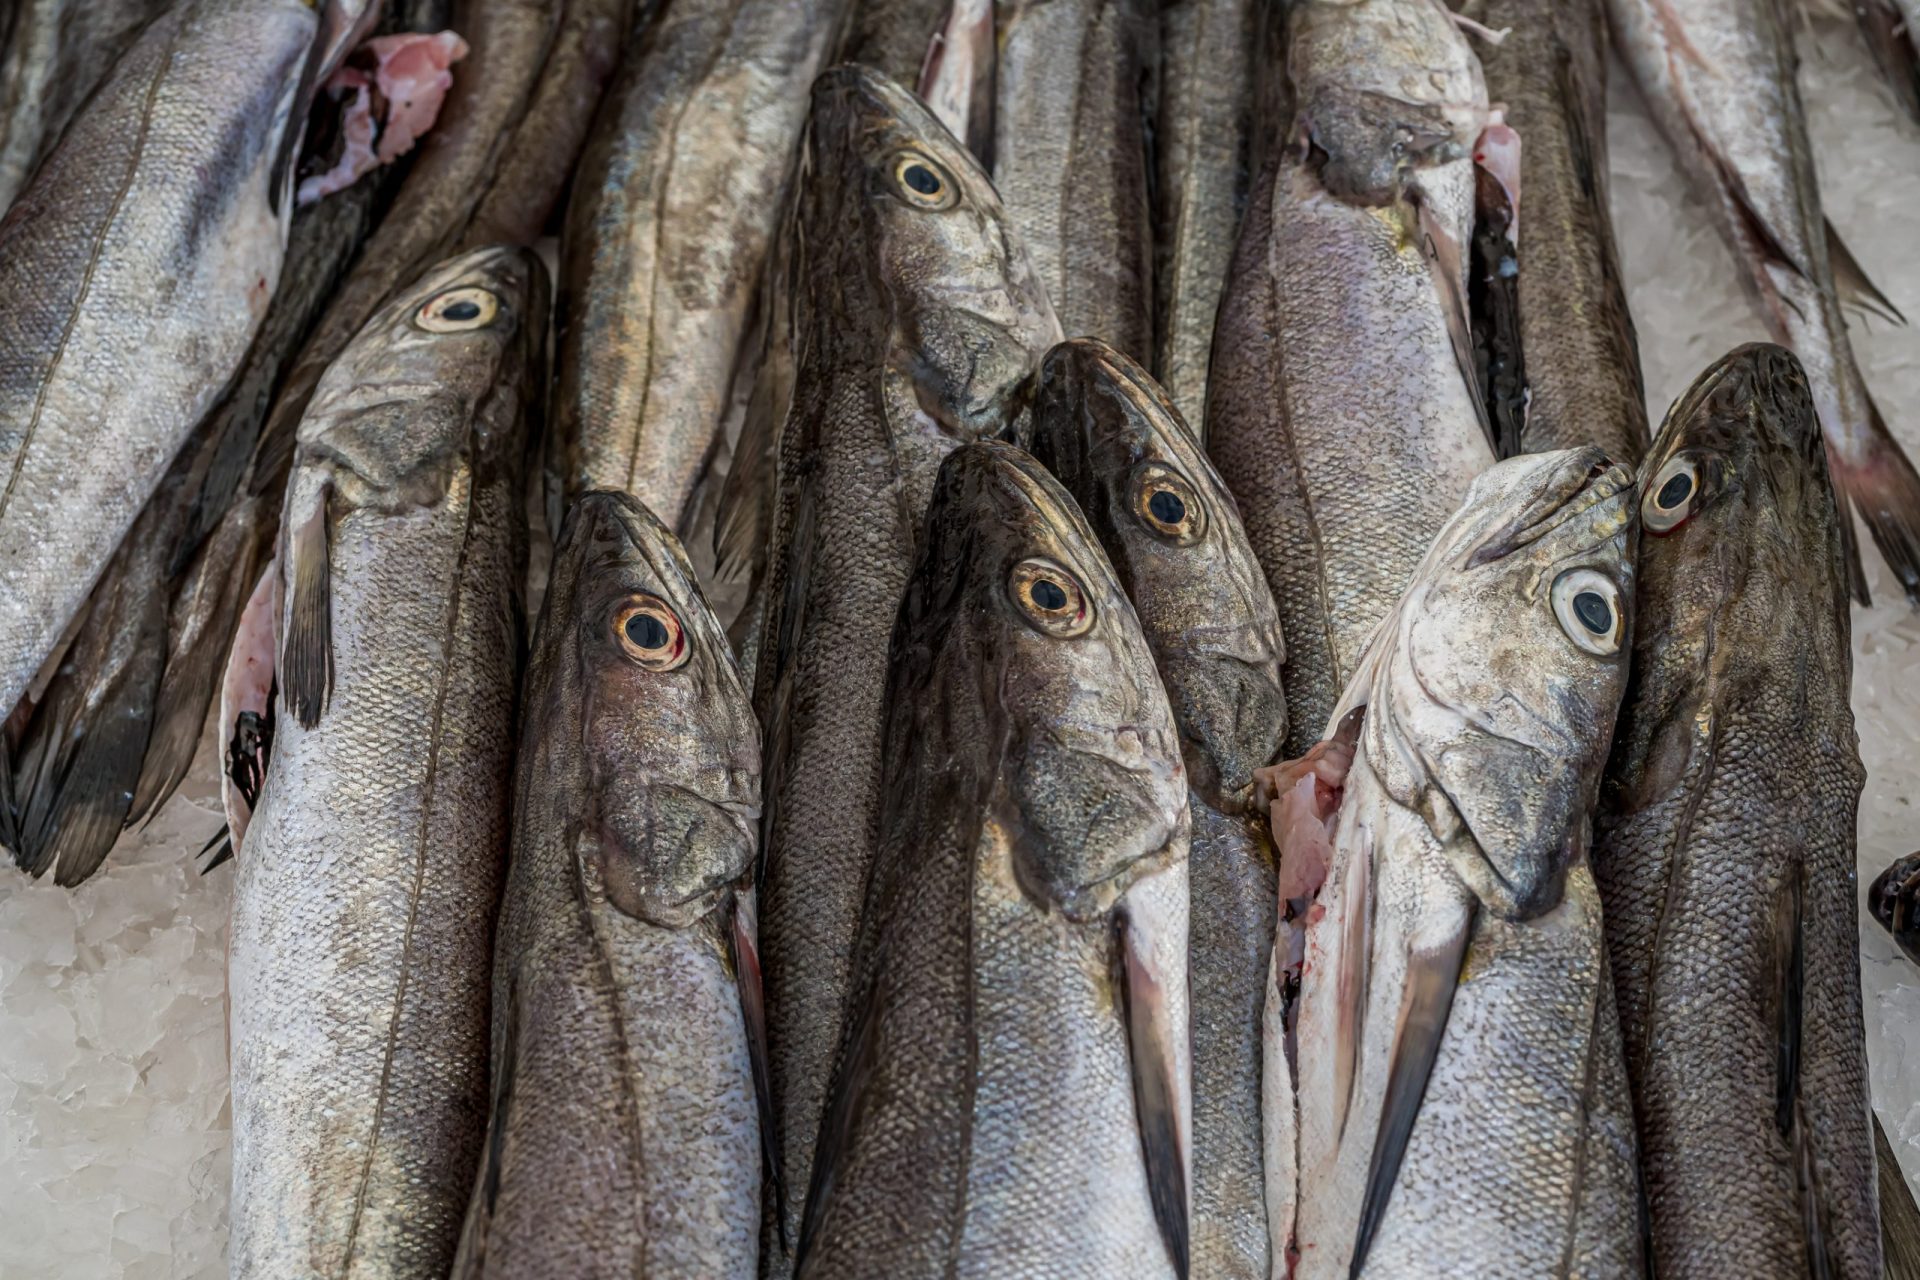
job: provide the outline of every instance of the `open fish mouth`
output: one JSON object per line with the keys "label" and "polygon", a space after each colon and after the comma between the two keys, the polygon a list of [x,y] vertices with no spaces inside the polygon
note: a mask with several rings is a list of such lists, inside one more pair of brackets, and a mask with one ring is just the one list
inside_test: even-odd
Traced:
{"label": "open fish mouth", "polygon": [[1633,470],[1613,462],[1597,447],[1580,450],[1549,477],[1540,491],[1515,520],[1481,544],[1467,561],[1470,568],[1494,562],[1539,541],[1610,503],[1624,507],[1637,482]]}

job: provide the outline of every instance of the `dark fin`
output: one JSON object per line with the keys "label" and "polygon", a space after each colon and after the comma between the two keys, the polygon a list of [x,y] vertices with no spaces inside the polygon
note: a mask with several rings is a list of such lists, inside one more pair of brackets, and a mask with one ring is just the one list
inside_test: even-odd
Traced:
{"label": "dark fin", "polygon": [[787,1196],[780,1159],[769,1066],[763,979],[755,938],[757,930],[749,908],[737,895],[730,915],[727,941],[740,997],[762,1138],[763,1172],[768,1186],[772,1189],[783,1249],[791,1250],[792,1242],[787,1239]]}
{"label": "dark fin", "polygon": [[1371,1156],[1361,1213],[1349,1274],[1360,1277],[1374,1236],[1384,1216],[1440,1048],[1478,908],[1468,909],[1456,934],[1431,951],[1412,951],[1409,956],[1406,988],[1400,1012],[1382,1107],[1382,1121]]}
{"label": "dark fin", "polygon": [[1864,564],[1851,504],[1844,490],[1836,486],[1833,490],[1835,505],[1835,516],[1848,595],[1852,600],[1864,607],[1872,604],[1871,592],[1865,575]]}
{"label": "dark fin", "polygon": [[1353,1100],[1352,1093],[1358,1074],[1359,1048],[1365,1033],[1365,1011],[1371,965],[1373,898],[1371,887],[1371,844],[1352,862],[1352,870],[1343,899],[1347,914],[1343,922],[1341,950],[1336,978],[1337,1008],[1338,1015],[1335,1046],[1335,1097],[1339,1111],[1336,1125],[1337,1139],[1343,1136]]}
{"label": "dark fin", "polygon": [[879,1059],[879,1015],[885,971],[884,954],[876,948],[871,972],[880,975],[869,988],[848,1031],[833,1080],[814,1153],[811,1181],[802,1216],[801,1234],[794,1253],[794,1277],[804,1277],[810,1246],[820,1230],[833,1192],[837,1167],[862,1114],[867,1092]]}
{"label": "dark fin", "polygon": [[287,569],[290,593],[286,635],[278,664],[279,679],[289,709],[304,728],[317,726],[331,694],[333,675],[331,644],[329,536],[330,489],[323,488],[312,513],[292,531],[289,541],[291,562]]}
{"label": "dark fin", "polygon": [[235,851],[228,828],[223,825],[209,840],[196,855],[196,859],[204,859],[200,864],[199,873],[204,876],[223,864],[234,859]]}
{"label": "dark fin", "polygon": [[1462,291],[1464,278],[1463,249],[1427,211],[1423,205],[1416,209],[1418,229],[1435,285],[1441,296],[1451,346],[1476,414],[1491,447],[1497,449],[1498,443],[1490,418],[1475,354],[1474,334],[1469,299]]}
{"label": "dark fin", "polygon": [[1775,1081],[1775,1122],[1777,1130],[1784,1138],[1792,1134],[1799,1094],[1799,1074],[1801,1053],[1804,952],[1800,882],[1797,867],[1791,884],[1784,888],[1775,904],[1774,935],[1776,1046]]}
{"label": "dark fin", "polygon": [[1920,123],[1920,56],[1917,52],[1915,34],[1907,28],[1902,14],[1892,0],[1854,0],[1853,6],[1861,32],[1876,63],[1899,104],[1913,120]]}
{"label": "dark fin", "polygon": [[1521,338],[1518,251],[1510,233],[1516,213],[1504,183],[1488,168],[1476,163],[1476,211],[1468,279],[1468,306],[1472,337],[1475,381],[1497,458],[1506,459],[1524,451],[1527,397]]}
{"label": "dark fin", "polygon": [[738,581],[753,577],[765,555],[776,463],[775,452],[779,426],[768,402],[770,395],[758,389],[746,415],[717,504],[714,528],[715,575],[720,581]]}
{"label": "dark fin", "polygon": [[1761,258],[1786,268],[1803,278],[1809,276],[1806,267],[1786,250],[1772,229],[1756,210],[1737,172],[1715,151],[1706,138],[1699,137],[1700,146],[1714,170],[1723,191],[1732,204],[1741,228],[1749,242],[1748,247]]}
{"label": "dark fin", "polygon": [[1905,325],[1907,320],[1894,304],[1873,283],[1829,220],[1825,227],[1830,268],[1841,300],[1857,307],[1861,310],[1891,324]]}
{"label": "dark fin", "polygon": [[1913,1191],[1904,1175],[1878,1118],[1872,1118],[1876,1154],[1885,1280],[1920,1280],[1920,1207],[1916,1207]]}
{"label": "dark fin", "polygon": [[1152,1206],[1178,1278],[1185,1280],[1190,1270],[1187,1152],[1180,1111],[1174,1037],[1164,986],[1150,959],[1151,941],[1138,932],[1124,910],[1116,917],[1121,985],[1137,1116]]}
{"label": "dark fin", "polygon": [[1869,401],[1870,432],[1864,461],[1854,466],[1832,449],[1829,454],[1836,490],[1845,497],[1840,506],[1852,505],[1864,519],[1876,545],[1901,584],[1909,600],[1920,606],[1920,475],[1887,428],[1876,405]]}

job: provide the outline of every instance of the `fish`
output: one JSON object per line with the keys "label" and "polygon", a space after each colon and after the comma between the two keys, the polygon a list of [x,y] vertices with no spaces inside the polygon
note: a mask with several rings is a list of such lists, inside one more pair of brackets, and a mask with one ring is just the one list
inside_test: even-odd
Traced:
{"label": "fish", "polygon": [[[871,69],[842,65],[815,81],[785,258],[795,273],[779,294],[793,307],[789,406],[771,442],[744,448],[736,464],[750,470],[765,447],[774,463],[760,478],[772,493],[757,593],[764,604],[755,668],[755,700],[766,742],[759,907],[772,1084],[782,1167],[791,1185],[806,1188],[840,1031],[865,883],[879,832],[887,650],[896,605],[908,581],[936,471],[945,456],[964,442],[1015,431],[1028,410],[1033,372],[1060,334],[1045,293],[989,181],[969,155],[909,92]],[[797,1193],[763,1238],[763,1275],[788,1275],[802,1207]]]}
{"label": "fish", "polygon": [[[527,563],[524,466],[541,396],[547,301],[545,271],[531,251],[503,246],[472,251],[434,267],[381,308],[320,383],[300,428],[277,553],[271,752],[237,855],[228,963],[233,1135],[229,1269],[237,1277],[307,1274],[424,1277],[448,1274],[482,1152],[488,1105],[489,963],[508,846],[515,703],[524,642],[522,589]],[[235,669],[257,656],[236,645]]]}
{"label": "fish", "polygon": [[736,364],[749,343],[751,311],[784,203],[810,87],[828,53],[842,0],[703,0],[670,6],[654,21],[627,61],[582,157],[566,224],[560,282],[557,378],[550,427],[566,494],[607,487],[630,491],[671,526],[678,527],[731,409]]}
{"label": "fish", "polygon": [[859,959],[859,981],[810,1190],[797,1274],[805,1280],[962,1277],[1185,1277],[1188,1099],[1183,1072],[1188,816],[1179,737],[1145,637],[1106,557],[1069,495],[1029,457],[1003,441],[968,443],[942,463],[915,575],[900,605],[887,677],[887,804]]}
{"label": "fish", "polygon": [[[1920,606],[1920,477],[1872,401],[1848,341],[1843,297],[1894,321],[1900,314],[1873,286],[1823,213],[1795,72],[1796,58],[1786,0],[1606,0],[1616,43],[1664,136],[1716,215],[1721,230],[1746,269],[1745,277],[1772,339],[1796,352],[1807,372],[1821,422],[1838,501],[1860,516],[1910,601]],[[1843,520],[1852,595],[1863,604],[1870,596],[1850,514]]]}
{"label": "fish", "polygon": [[1165,390],[1131,359],[1094,339],[1072,339],[1051,351],[1043,364],[1033,412],[1033,455],[1073,497],[1099,540],[1134,610],[1170,703],[1189,786],[1191,838],[1188,872],[1198,918],[1190,933],[1187,959],[1191,996],[1193,1121],[1190,1235],[1193,1274],[1224,1280],[1267,1280],[1271,1270],[1261,1142],[1262,1014],[1278,904],[1275,853],[1265,821],[1251,809],[1254,770],[1273,762],[1287,735],[1287,704],[1280,674],[1286,653],[1276,606],[1242,528],[1236,505]]}
{"label": "fish", "polygon": [[1387,615],[1436,535],[1494,456],[1475,392],[1464,271],[1476,187],[1472,151],[1488,110],[1476,58],[1438,0],[1303,0],[1290,13],[1292,122],[1266,157],[1244,219],[1215,334],[1208,390],[1206,440],[1211,459],[1238,502],[1248,537],[1269,580],[1288,644],[1289,757],[1300,756],[1315,743],[1375,626]]}
{"label": "fish", "polygon": [[760,1224],[761,1137],[755,1081],[763,1043],[753,905],[761,752],[749,691],[680,543],[654,514],[627,493],[593,490],[574,503],[561,533],[524,688],[524,711],[514,790],[513,843],[493,964],[492,1114],[453,1277],[672,1276],[754,1280]]}
{"label": "fish", "polygon": [[1068,336],[1096,336],[1145,365],[1154,359],[1154,262],[1148,122],[1155,117],[1159,58],[1157,7],[1146,0],[1013,0],[996,6],[998,25],[992,175]]}
{"label": "fish", "polygon": [[186,0],[145,28],[0,223],[0,517],[0,707],[14,708],[76,614],[173,459],[238,370],[279,282],[292,204],[290,162],[300,137],[314,69],[325,69],[336,25],[358,23],[365,0],[331,0],[319,10],[301,0]]}
{"label": "fish", "polygon": [[1920,1280],[1920,1207],[1916,1203],[1913,1189],[1901,1168],[1876,1114],[1873,1125],[1886,1280]]}
{"label": "fish", "polygon": [[1917,50],[1915,32],[1920,20],[1920,5],[1914,0],[1854,0],[1852,7],[1863,38],[1897,103],[1915,122],[1920,122],[1920,54]]}
{"label": "fish", "polygon": [[870,67],[905,88],[913,89],[919,81],[930,48],[944,24],[951,8],[968,0],[847,0],[843,30],[834,56],[837,63],[855,63]]}
{"label": "fish", "polygon": [[1253,137],[1264,25],[1270,21],[1264,0],[1178,0],[1160,7],[1160,108],[1152,136],[1157,169],[1155,209],[1155,374],[1189,424],[1203,429],[1208,365],[1215,321],[1256,164]]}
{"label": "fish", "polygon": [[952,0],[929,46],[919,74],[915,92],[985,168],[991,170],[998,53],[995,0]]}
{"label": "fish", "polygon": [[1915,910],[1920,904],[1920,853],[1895,860],[1873,881],[1868,891],[1868,913],[1885,929],[1904,953],[1920,965],[1920,913]]}
{"label": "fish", "polygon": [[1591,816],[1629,668],[1637,498],[1633,473],[1591,447],[1508,459],[1479,476],[1368,646],[1326,732],[1336,750],[1259,771],[1286,881],[1302,860],[1325,870],[1305,925],[1294,1033],[1297,1165],[1268,1175],[1295,1178],[1291,1273],[1300,1277],[1642,1275],[1631,1106],[1588,846]]}
{"label": "fish", "polygon": [[[1522,428],[1499,442],[1500,456],[1597,444],[1613,461],[1635,466],[1648,445],[1649,430],[1637,346],[1609,213],[1606,135],[1606,84],[1609,46],[1603,0],[1476,0],[1461,12],[1505,36],[1477,46],[1490,101],[1503,109],[1503,126],[1518,136],[1517,209],[1496,170],[1482,162],[1478,176],[1484,224],[1489,200],[1504,207],[1518,270],[1512,276],[1524,373],[1524,406],[1507,421]],[[1483,134],[1479,155],[1487,154],[1495,127]],[[1491,293],[1501,282],[1490,279],[1483,287]]]}
{"label": "fish", "polygon": [[[1593,852],[1640,1131],[1652,1268],[1662,1277],[1819,1275],[1839,1280],[1882,1275],[1860,989],[1855,817],[1864,777],[1850,704],[1851,658],[1844,543],[1811,372],[1785,348],[1765,343],[1737,347],[1704,371],[1669,411],[1640,469],[1642,530],[1632,672],[1597,813]],[[1726,1210],[1741,1205],[1735,1230]]]}

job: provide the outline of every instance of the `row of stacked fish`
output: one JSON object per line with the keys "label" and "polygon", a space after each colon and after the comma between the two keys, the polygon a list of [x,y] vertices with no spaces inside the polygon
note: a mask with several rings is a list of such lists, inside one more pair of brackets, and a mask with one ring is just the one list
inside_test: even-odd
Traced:
{"label": "row of stacked fish", "polygon": [[[1869,400],[1847,348],[1841,292],[1889,312],[1819,216],[1784,15],[1772,0],[1483,0],[1454,15],[1436,0],[982,3],[977,0],[464,1],[184,0],[92,10],[96,91],[46,147],[0,223],[0,668],[12,713],[0,745],[0,838],[26,869],[76,884],[184,778],[215,692],[235,879],[229,974],[234,1132],[230,1268],[236,1276],[1880,1276],[1883,1263],[1856,950],[1848,592],[1863,593],[1854,510],[1910,594],[1920,591],[1920,483]],[[1607,18],[1668,132],[1715,196],[1781,343],[1734,351],[1703,374],[1651,440],[1604,202]],[[347,155],[395,152],[430,84],[447,99],[414,157],[319,200]],[[526,641],[530,490],[556,538],[538,623]],[[1912,949],[1920,876],[1906,860],[1870,896]],[[5,66],[47,43],[56,0],[16,13]],[[528,245],[563,224],[551,352],[547,273]],[[329,98],[387,109],[336,122]]]}

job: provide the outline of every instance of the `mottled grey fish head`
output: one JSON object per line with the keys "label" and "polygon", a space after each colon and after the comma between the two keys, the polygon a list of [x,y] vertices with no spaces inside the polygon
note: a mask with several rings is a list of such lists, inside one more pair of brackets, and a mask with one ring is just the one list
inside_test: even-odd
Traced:
{"label": "mottled grey fish head", "polygon": [[964,441],[1002,431],[1024,406],[1038,358],[1060,335],[1049,302],[990,180],[971,155],[917,98],[875,70],[849,64],[828,70],[815,83],[802,163],[796,243],[831,260],[803,267],[801,279],[818,281],[826,270],[851,313],[824,317],[849,340],[882,343],[889,405]]}
{"label": "mottled grey fish head", "polygon": [[594,490],[574,504],[557,546],[528,681],[527,719],[534,758],[551,762],[534,786],[569,788],[581,870],[620,911],[663,927],[684,927],[707,915],[749,871],[754,857],[760,798],[760,735],[744,680],[681,545],[644,505],[625,493]]}
{"label": "mottled grey fish head", "polygon": [[1286,654],[1278,614],[1265,576],[1249,545],[1234,500],[1161,387],[1130,358],[1095,339],[1073,339],[1054,348],[1043,362],[1033,414],[1033,453],[1073,495],[1111,560],[1156,659],[1179,730],[1191,784],[1215,807],[1237,809],[1250,795],[1253,770],[1272,761],[1286,736],[1287,708],[1280,673]]}
{"label": "mottled grey fish head", "polygon": [[[952,785],[974,785],[992,837],[1011,852],[1009,874],[1020,892],[1043,909],[1084,920],[1103,914],[1134,881],[1185,851],[1186,782],[1171,714],[1145,638],[1110,563],[1071,498],[1031,457],[1010,445],[990,441],[962,447],[943,463],[929,513],[926,548],[903,602],[895,637],[894,707],[947,721],[921,730],[947,739],[953,756]],[[924,697],[930,689],[954,691],[951,705]]]}
{"label": "mottled grey fish head", "polygon": [[304,458],[333,462],[333,483],[350,506],[428,506],[445,496],[464,460],[477,472],[517,463],[524,443],[523,416],[536,402],[547,318],[548,289],[544,268],[531,250],[487,246],[436,265],[376,312],[321,378],[297,432]]}
{"label": "mottled grey fish head", "polygon": [[1589,846],[1590,814],[1627,675],[1637,505],[1632,473],[1590,448],[1514,458],[1479,476],[1361,661],[1367,755],[1395,801],[1426,820],[1458,875],[1487,908],[1506,918],[1532,918],[1558,903],[1566,870]]}

